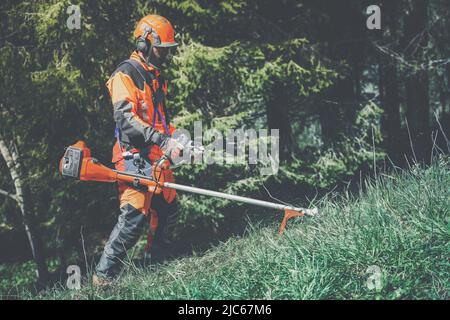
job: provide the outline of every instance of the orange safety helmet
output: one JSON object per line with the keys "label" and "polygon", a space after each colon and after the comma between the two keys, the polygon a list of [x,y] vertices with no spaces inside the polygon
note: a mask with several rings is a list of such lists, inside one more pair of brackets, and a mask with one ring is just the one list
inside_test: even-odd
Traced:
{"label": "orange safety helmet", "polygon": [[139,21],[134,31],[134,36],[137,41],[138,50],[142,51],[146,51],[147,45],[145,40],[150,40],[151,46],[160,47],[174,47],[178,45],[175,41],[175,32],[173,27],[171,23],[165,18],[159,15],[152,14],[146,16]]}

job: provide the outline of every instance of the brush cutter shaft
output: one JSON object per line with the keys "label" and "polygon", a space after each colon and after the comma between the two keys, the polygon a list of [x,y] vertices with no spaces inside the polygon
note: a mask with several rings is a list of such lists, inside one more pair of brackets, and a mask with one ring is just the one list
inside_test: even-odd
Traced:
{"label": "brush cutter shaft", "polygon": [[307,215],[313,215],[310,209],[298,208],[285,205],[254,199],[249,198],[235,195],[228,194],[220,192],[203,189],[194,187],[177,184],[175,183],[165,182],[164,187],[170,188],[197,194],[209,196],[222,198],[230,200],[235,201],[246,203],[259,206],[281,210],[291,210],[296,211],[303,212]]}
{"label": "brush cutter shaft", "polygon": [[[217,197],[233,201],[236,201],[250,204],[274,209],[281,210],[290,210],[302,212],[307,215],[313,216],[316,212],[312,209],[308,209],[296,207],[260,200],[214,191],[195,187],[189,186],[168,182],[165,182],[161,185],[164,187],[197,194],[208,196]],[[149,186],[153,186],[155,183],[155,181],[149,177],[133,173],[126,173],[113,170],[119,174],[118,179],[124,181],[125,176],[127,176],[131,179],[126,179],[128,182],[133,181],[131,177],[139,178],[141,184]]]}

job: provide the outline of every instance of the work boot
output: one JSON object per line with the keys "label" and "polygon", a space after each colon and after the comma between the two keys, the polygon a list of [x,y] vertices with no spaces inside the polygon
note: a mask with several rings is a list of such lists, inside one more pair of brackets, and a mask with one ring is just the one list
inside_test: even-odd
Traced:
{"label": "work boot", "polygon": [[98,276],[95,273],[92,278],[92,283],[94,287],[104,287],[108,286],[113,282],[109,280]]}

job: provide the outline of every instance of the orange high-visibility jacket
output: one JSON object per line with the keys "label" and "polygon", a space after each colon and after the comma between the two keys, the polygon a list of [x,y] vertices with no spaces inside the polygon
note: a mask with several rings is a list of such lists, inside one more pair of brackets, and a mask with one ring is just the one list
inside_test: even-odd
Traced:
{"label": "orange high-visibility jacket", "polygon": [[[160,74],[159,70],[149,67],[144,63],[136,52],[133,52],[129,58],[138,61],[145,71],[151,73],[152,77],[147,74],[142,75],[139,71],[131,65],[126,63],[121,64],[114,72],[106,84],[112,100],[114,111],[114,118],[119,136],[120,144],[116,141],[113,150],[113,163],[123,160],[122,151],[136,151],[148,149],[148,155],[151,161],[159,159],[163,154],[160,147],[173,132],[175,129],[173,125],[168,122],[164,104],[164,99],[167,93],[167,81],[163,80]],[[152,82],[152,89],[148,84]]]}

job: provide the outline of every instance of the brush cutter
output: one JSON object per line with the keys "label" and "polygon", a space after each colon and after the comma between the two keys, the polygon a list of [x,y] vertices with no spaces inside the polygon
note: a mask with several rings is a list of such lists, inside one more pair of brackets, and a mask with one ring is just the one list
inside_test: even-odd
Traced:
{"label": "brush cutter", "polygon": [[318,212],[317,208],[312,209],[308,209],[296,207],[275,203],[214,191],[164,181],[164,175],[161,171],[168,168],[168,162],[164,156],[153,164],[151,177],[135,173],[118,171],[107,167],[91,156],[90,150],[83,141],[78,141],[77,143],[67,148],[63,157],[60,162],[60,172],[64,176],[86,181],[113,182],[124,182],[133,184],[135,186],[146,186],[150,192],[160,193],[163,188],[170,188],[191,193],[221,198],[284,211],[284,216],[279,228],[278,232],[281,236],[285,228],[288,220],[294,217],[309,216],[315,216]]}

